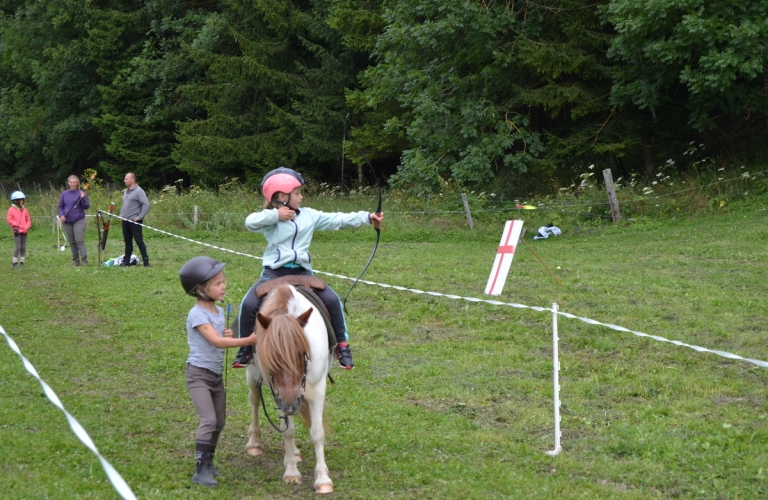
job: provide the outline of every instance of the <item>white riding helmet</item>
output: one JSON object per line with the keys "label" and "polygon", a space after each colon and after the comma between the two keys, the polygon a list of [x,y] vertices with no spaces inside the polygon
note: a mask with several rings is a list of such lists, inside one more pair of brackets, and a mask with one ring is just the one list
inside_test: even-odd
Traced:
{"label": "white riding helmet", "polygon": [[10,199],[12,201],[20,200],[21,199],[25,199],[26,197],[23,192],[19,191],[16,191],[11,194]]}

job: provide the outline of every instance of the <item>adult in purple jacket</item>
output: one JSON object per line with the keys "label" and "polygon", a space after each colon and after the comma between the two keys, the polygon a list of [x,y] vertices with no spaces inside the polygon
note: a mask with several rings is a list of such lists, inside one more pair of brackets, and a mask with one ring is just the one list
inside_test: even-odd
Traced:
{"label": "adult in purple jacket", "polygon": [[80,181],[77,175],[72,175],[67,178],[68,189],[64,191],[61,195],[58,207],[58,215],[63,230],[70,244],[73,259],[72,266],[88,265],[86,246],[84,240],[86,225],[85,212],[90,206],[87,194],[80,187]]}

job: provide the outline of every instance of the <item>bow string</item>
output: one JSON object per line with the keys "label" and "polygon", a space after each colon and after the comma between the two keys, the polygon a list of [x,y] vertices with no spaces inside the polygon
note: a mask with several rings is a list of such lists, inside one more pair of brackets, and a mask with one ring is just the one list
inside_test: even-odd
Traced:
{"label": "bow string", "polygon": [[[363,158],[373,174],[378,190],[378,203],[375,213],[379,216],[382,212],[382,188],[377,175],[370,161],[362,150],[348,133],[348,122],[350,115],[348,112],[344,120],[344,132],[343,136],[346,141],[347,136]],[[347,313],[346,302],[352,290],[366,272],[374,257],[380,240],[381,231],[380,226],[380,221],[373,220],[373,225],[376,232],[376,240],[371,254],[363,269],[352,284],[342,300],[342,304],[344,308],[345,313]],[[342,163],[343,165],[345,151],[342,147]]]}

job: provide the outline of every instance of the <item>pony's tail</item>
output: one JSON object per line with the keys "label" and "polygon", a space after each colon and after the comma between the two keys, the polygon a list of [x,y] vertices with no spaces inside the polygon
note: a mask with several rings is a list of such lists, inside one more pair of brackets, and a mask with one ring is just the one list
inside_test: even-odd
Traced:
{"label": "pony's tail", "polygon": [[[306,429],[310,429],[312,422],[308,403],[306,399],[303,399],[301,405],[300,410],[298,416],[300,420]],[[326,408],[328,403],[326,399],[323,409],[323,413],[322,420],[324,432],[329,435],[332,432],[327,415]]]}

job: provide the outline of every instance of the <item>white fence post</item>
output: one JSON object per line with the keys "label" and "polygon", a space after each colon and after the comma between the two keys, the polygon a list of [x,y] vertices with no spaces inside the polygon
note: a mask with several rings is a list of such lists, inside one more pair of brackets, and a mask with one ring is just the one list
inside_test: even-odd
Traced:
{"label": "white fence post", "polygon": [[559,397],[559,372],[560,366],[558,356],[558,330],[557,325],[558,307],[557,303],[553,303],[552,309],[553,319],[553,373],[554,395],[554,433],[555,441],[554,450],[545,452],[552,457],[557,456],[562,451],[560,440],[561,437],[560,424],[561,419],[560,414],[560,409],[561,403]]}

